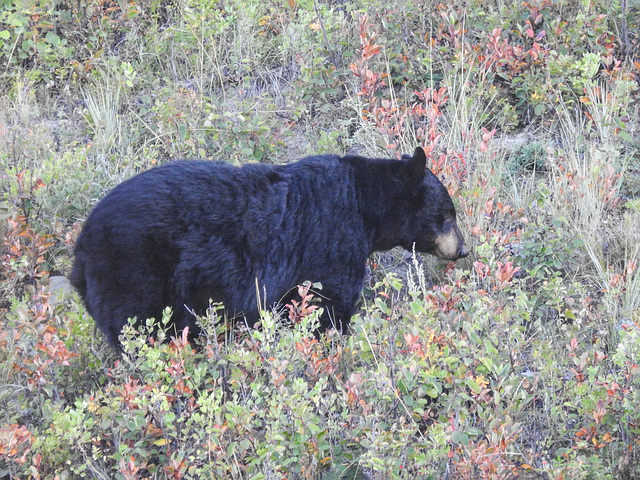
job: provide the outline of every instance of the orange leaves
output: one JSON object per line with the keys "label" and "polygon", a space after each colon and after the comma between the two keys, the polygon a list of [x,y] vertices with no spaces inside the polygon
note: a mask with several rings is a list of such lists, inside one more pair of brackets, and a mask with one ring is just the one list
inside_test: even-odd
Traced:
{"label": "orange leaves", "polygon": [[503,264],[501,262],[497,262],[497,270],[495,276],[499,283],[498,287],[499,289],[504,288],[506,284],[510,283],[516,273],[520,271],[520,267],[514,267],[513,262],[509,261]]}
{"label": "orange leaves", "polygon": [[130,455],[128,458],[124,457],[121,458],[119,466],[120,472],[125,480],[138,480],[138,471],[142,468],[136,464],[135,457]]}
{"label": "orange leaves", "polygon": [[[381,51],[379,46],[374,44],[370,43],[376,37],[373,34],[372,37],[368,42],[362,44],[362,48],[361,53],[363,59],[368,59],[379,54]],[[361,37],[361,41],[363,41],[362,36]]]}
{"label": "orange leaves", "polygon": [[[56,341],[52,339],[50,341],[36,345],[36,349],[46,354],[47,357],[58,364],[68,366],[70,365],[70,359],[79,357],[78,353],[69,352],[64,343],[59,340]],[[55,328],[51,327],[50,328],[55,332]]]}
{"label": "orange leaves", "polygon": [[[69,352],[65,344],[59,337],[58,332],[54,326],[50,325],[45,325],[43,329],[40,327],[36,327],[43,341],[37,343],[33,352],[28,355],[23,356],[20,363],[13,364],[14,370],[25,375],[28,384],[35,388],[45,388],[56,383],[55,379],[56,365],[71,366],[71,360],[80,356],[74,352]],[[24,328],[27,325],[23,325],[18,328]]]}
{"label": "orange leaves", "polygon": [[444,107],[449,100],[449,96],[445,86],[437,89],[429,88],[413,92],[422,103],[415,104],[408,110],[409,117],[425,125],[417,128],[416,133],[418,140],[422,143],[426,154],[431,160],[430,170],[437,176],[444,176],[454,181],[451,185],[447,185],[449,192],[452,196],[467,176],[467,149],[460,151],[450,151],[438,154],[437,144],[442,135],[438,127]]}
{"label": "orange leaves", "polygon": [[617,395],[621,390],[621,388],[619,384],[615,382],[613,382],[609,385],[604,384],[604,387],[605,385],[608,396],[613,397]]}
{"label": "orange leaves", "polygon": [[[185,359],[171,358],[169,361],[169,366],[165,369],[173,378],[178,380],[176,384],[173,387],[175,393],[179,395],[191,395],[193,392],[191,388],[184,382],[189,380],[190,378],[185,371]],[[182,345],[188,345],[188,340],[184,334],[182,341],[187,342]],[[186,327],[183,331],[187,331]]]}
{"label": "orange leaves", "polygon": [[[606,397],[598,399],[595,405],[586,411],[584,421],[591,426],[579,428],[575,434],[576,445],[574,449],[583,449],[592,448],[596,450],[604,448],[614,440],[611,433],[606,430],[610,427],[610,423],[607,419],[608,414],[616,414],[616,404],[620,405],[624,397],[629,391],[620,387],[618,383],[614,381],[607,383],[596,380],[592,388],[603,387],[606,392]],[[607,358],[606,354],[597,351],[591,355],[587,351],[578,356],[579,342],[574,336],[566,347],[569,351],[568,356],[573,358],[575,368],[570,368],[577,384],[593,381],[588,371]],[[596,395],[601,396],[601,389]]]}
{"label": "orange leaves", "polygon": [[595,422],[598,427],[601,423],[603,418],[606,415],[607,411],[602,400],[598,400],[596,408],[592,414]]}
{"label": "orange leaves", "polygon": [[[348,67],[359,81],[357,96],[363,100],[359,112],[363,122],[370,123],[383,135],[386,148],[391,154],[396,153],[401,143],[406,137],[407,125],[415,125],[415,136],[418,144],[423,146],[428,157],[432,159],[431,169],[437,175],[446,174],[449,178],[461,181],[466,177],[466,157],[464,152],[453,152],[446,154],[439,154],[434,150],[441,135],[438,128],[443,106],[449,99],[445,88],[429,88],[414,92],[419,101],[398,98],[393,95],[379,95],[392,87],[387,70],[377,71],[373,61],[383,50],[376,42],[376,35],[365,13],[359,17],[360,54]],[[402,55],[396,58],[402,62],[408,61],[408,57]]]}
{"label": "orange leaves", "polygon": [[374,43],[377,35],[373,32],[371,30],[372,25],[368,23],[368,17],[366,13],[361,15],[358,22],[359,24],[359,33],[361,48],[361,56],[363,60],[367,60],[380,53],[380,47]]}
{"label": "orange leaves", "polygon": [[609,281],[609,286],[616,288],[620,288],[624,289],[628,281],[632,280],[632,279],[637,267],[637,260],[629,260],[623,273],[619,273],[611,274]]}
{"label": "orange leaves", "polygon": [[493,290],[500,290],[505,288],[511,284],[514,277],[521,269],[520,267],[514,267],[512,261],[508,261],[504,263],[500,262],[496,262],[496,266],[494,271],[485,263],[479,260],[473,263],[473,266],[476,273],[481,280],[485,280],[491,277],[495,280],[492,287]]}
{"label": "orange leaves", "polygon": [[142,391],[147,391],[152,387],[146,386],[141,386],[140,381],[137,379],[129,377],[128,381],[120,386],[115,386],[114,390],[120,393],[122,402],[127,408],[136,409],[138,408],[138,398],[142,396]]}
{"label": "orange leaves", "polygon": [[283,386],[286,374],[286,369],[289,363],[288,361],[278,361],[275,357],[270,357],[266,360],[274,367],[269,372],[274,385],[278,388]]}
{"label": "orange leaves", "polygon": [[170,348],[175,352],[179,352],[189,346],[189,328],[188,326],[181,330],[180,335],[173,338],[170,344]]}
{"label": "orange leaves", "polygon": [[13,425],[0,427],[0,456],[7,461],[21,465],[25,463],[31,450],[31,446],[35,440],[32,434],[24,425],[12,424]]}
{"label": "orange leaves", "polygon": [[320,345],[316,339],[306,338],[300,342],[296,342],[295,347],[299,355],[304,359],[306,366],[304,373],[312,382],[316,382],[320,376],[332,375],[337,372],[342,352],[341,347],[337,348],[336,353],[332,355],[325,356]]}
{"label": "orange leaves", "polygon": [[486,279],[490,274],[490,270],[489,266],[481,261],[475,261],[473,264],[474,269],[479,278],[482,280]]}
{"label": "orange leaves", "polygon": [[620,202],[619,189],[619,182],[621,178],[621,174],[617,173],[615,169],[612,165],[606,165],[603,170],[604,170],[602,180],[598,193],[604,204],[606,210],[610,211],[616,208]]}
{"label": "orange leaves", "polygon": [[4,241],[4,245],[8,253],[0,260],[0,275],[15,282],[25,281],[31,282],[47,277],[48,273],[43,267],[45,260],[45,255],[54,244],[53,240],[50,236],[37,233],[30,227],[27,217],[23,215],[15,215],[7,219],[8,231]]}
{"label": "orange leaves", "polygon": [[[45,291],[49,275],[45,265],[51,249],[55,243],[52,237],[34,232],[26,215],[15,215],[7,219],[8,230],[4,240],[4,254],[0,261],[0,278],[16,297],[29,297],[29,302],[19,308],[19,322],[8,333],[16,342],[25,333],[38,336],[33,349],[29,348],[24,352],[20,364],[14,364],[14,370],[26,376],[27,383],[35,388],[50,388],[55,385],[56,365],[70,367],[72,359],[79,357],[77,353],[69,351],[62,339],[68,334],[58,331],[53,320],[54,310],[49,302],[50,294]],[[38,179],[30,188],[30,192],[41,188],[45,185]],[[20,189],[24,189],[24,175],[17,174],[17,182]],[[4,342],[7,336],[3,331],[0,335]]]}
{"label": "orange leaves", "polygon": [[300,353],[303,358],[308,358],[314,353],[315,347],[318,342],[316,339],[306,338],[300,342],[296,342],[295,347],[299,354]]}
{"label": "orange leaves", "polygon": [[592,197],[602,204],[602,209],[609,212],[613,211],[621,202],[620,191],[621,174],[610,164],[594,166],[590,171],[588,175],[581,175],[574,171],[567,171],[565,178],[572,194],[578,199],[588,196]]}
{"label": "orange leaves", "polygon": [[513,79],[518,77],[528,70],[535,64],[544,61],[550,50],[538,43],[546,37],[545,30],[536,31],[536,23],[543,15],[537,15],[533,21],[526,20],[523,27],[518,27],[522,35],[533,42],[529,49],[519,44],[513,44],[501,28],[494,28],[488,37],[486,44],[476,46],[475,48],[484,64],[484,68],[489,71],[494,71],[500,75],[509,79]]}
{"label": "orange leaves", "polygon": [[380,47],[374,43],[376,39],[376,34],[370,30],[372,25],[368,23],[368,18],[366,14],[362,14],[359,19],[359,32],[361,48],[360,53],[360,57],[350,64],[349,68],[354,75],[361,80],[360,91],[356,94],[367,98],[369,105],[369,112],[374,111],[375,102],[374,95],[376,91],[384,85],[383,81],[386,77],[386,73],[375,72],[369,68],[369,60],[381,53]]}
{"label": "orange leaves", "polygon": [[487,220],[492,220],[494,216],[498,213],[502,215],[513,215],[514,213],[512,208],[509,204],[504,204],[495,198],[496,192],[496,187],[490,187],[487,191],[486,199],[483,207],[483,211],[484,215]]}
{"label": "orange leaves", "polygon": [[590,444],[595,450],[601,449],[607,446],[613,439],[612,435],[608,432],[602,435],[598,436],[597,431],[595,427],[585,428],[583,427],[576,432],[575,436],[578,441],[584,440],[588,442],[587,444],[582,444],[583,448]]}
{"label": "orange leaves", "polygon": [[365,386],[366,381],[361,372],[358,373],[352,373],[344,384],[344,387],[346,391],[346,400],[347,404],[360,406],[365,414],[370,414],[372,406],[363,399],[362,391]]}
{"label": "orange leaves", "polygon": [[571,352],[575,352],[577,348],[578,344],[576,337],[572,338],[568,347],[569,348]]}
{"label": "orange leaves", "polygon": [[188,464],[186,459],[182,459],[180,460],[173,458],[169,460],[169,464],[163,467],[163,469],[168,478],[174,480],[179,480],[183,478],[183,473],[185,473]]}
{"label": "orange leaves", "polygon": [[451,344],[450,338],[443,334],[436,335],[434,331],[428,329],[424,339],[422,336],[409,333],[404,334],[403,337],[407,346],[407,350],[403,350],[403,352],[407,352],[421,359],[425,359],[429,356],[434,357],[441,356],[439,349],[433,352],[431,347],[434,345],[438,347]]}
{"label": "orange leaves", "polygon": [[[470,479],[520,478],[518,474],[518,468],[513,465],[510,459],[512,455],[509,451],[511,446],[521,434],[521,427],[509,419],[498,424],[475,441],[469,439],[467,435],[459,431],[458,419],[452,416],[447,432],[451,435],[451,448],[448,454],[450,460],[455,467],[456,474],[454,478]],[[521,469],[527,469],[523,465]]]}

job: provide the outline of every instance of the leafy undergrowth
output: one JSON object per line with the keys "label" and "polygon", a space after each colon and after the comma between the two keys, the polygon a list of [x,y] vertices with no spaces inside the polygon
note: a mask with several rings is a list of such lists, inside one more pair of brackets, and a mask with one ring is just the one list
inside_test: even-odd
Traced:
{"label": "leafy undergrowth", "polygon": [[[53,306],[44,290],[49,274],[41,268],[54,241],[35,235],[21,218],[16,218],[7,238],[9,257],[2,270],[24,286],[24,296],[11,309],[1,331],[4,423],[0,435],[4,474],[26,478],[342,478],[634,478],[639,470],[640,315],[612,325],[606,300],[596,301],[584,287],[560,281],[552,257],[534,263],[537,240],[524,235],[519,244],[522,258],[495,259],[505,251],[495,240],[478,243],[474,264],[445,266],[440,286],[425,286],[419,260],[414,258],[407,290],[392,273],[374,287],[377,293],[354,319],[352,336],[329,334],[317,340],[312,334],[318,312],[303,287],[301,304],[290,305],[287,322],[264,313],[261,330],[229,329],[217,319],[215,307],[203,321],[205,335],[196,346],[179,337],[165,343],[148,339],[146,328],[126,332],[122,357],[99,345],[92,324],[74,296]],[[637,279],[634,263],[621,275],[612,275],[608,291],[600,293],[613,302]]]}
{"label": "leafy undergrowth", "polygon": [[[191,2],[11,1],[0,4],[0,327],[0,478],[181,479],[340,479],[634,479],[640,477],[640,204],[638,7],[632,2],[430,2],[357,0],[352,2],[268,1]],[[431,167],[452,192],[471,255],[453,266],[395,253],[374,256],[360,311],[353,319],[351,336],[312,336],[317,310],[305,290],[285,322],[265,312],[260,330],[232,329],[217,321],[215,309],[202,320],[206,334],[196,346],[182,340],[150,341],[144,331],[126,333],[124,356],[109,349],[74,293],[53,287],[70,268],[72,246],[91,207],[111,187],[132,174],[177,157],[268,162],[292,161],[305,154],[348,151],[397,157],[418,145],[429,153]]]}

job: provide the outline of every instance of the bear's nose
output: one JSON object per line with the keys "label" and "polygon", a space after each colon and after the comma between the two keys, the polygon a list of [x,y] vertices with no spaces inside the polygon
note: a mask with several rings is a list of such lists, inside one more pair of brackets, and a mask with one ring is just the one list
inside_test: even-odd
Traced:
{"label": "bear's nose", "polygon": [[463,258],[467,256],[468,256],[469,252],[465,244],[463,244],[459,247],[458,256],[459,258]]}

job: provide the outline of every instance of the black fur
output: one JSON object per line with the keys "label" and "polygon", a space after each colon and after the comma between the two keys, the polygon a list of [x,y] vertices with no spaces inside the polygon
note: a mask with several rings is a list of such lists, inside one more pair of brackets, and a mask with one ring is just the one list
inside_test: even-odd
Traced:
{"label": "black fur", "polygon": [[118,336],[129,318],[160,318],[166,305],[173,308],[172,321],[178,331],[189,325],[192,335],[199,333],[190,309],[202,314],[211,300],[223,303],[229,315],[244,317],[251,326],[258,320],[257,284],[261,295],[266,292],[267,305],[278,302],[297,285],[305,281],[322,282],[325,314],[321,320],[321,331],[333,324],[342,332],[348,325],[364,281],[366,259],[372,252],[397,246],[437,254],[435,244],[437,237],[454,231],[458,243],[455,253],[443,256],[451,260],[466,255],[466,249],[455,222],[455,209],[446,189],[425,166],[425,154],[419,147],[412,158],[397,160],[317,155],[286,165],[247,164],[240,168],[219,162],[179,161],[146,171],[118,185],[97,205],[88,218],[75,246],[75,262],[70,278],[96,322],[112,345],[118,345]]}

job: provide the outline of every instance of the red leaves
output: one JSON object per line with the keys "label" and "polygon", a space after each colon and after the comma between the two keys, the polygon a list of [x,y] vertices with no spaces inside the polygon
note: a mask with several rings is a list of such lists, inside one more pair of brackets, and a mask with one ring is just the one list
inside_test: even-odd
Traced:
{"label": "red leaves", "polygon": [[425,357],[424,345],[422,344],[420,336],[415,336],[409,333],[402,335],[407,345],[409,352],[421,358]]}
{"label": "red leaves", "polygon": [[35,440],[31,432],[23,425],[13,424],[9,426],[2,426],[0,429],[0,456],[6,460],[19,465],[23,465],[27,461],[29,453],[31,452],[31,446]]}
{"label": "red leaves", "polygon": [[454,287],[450,285],[434,285],[433,290],[427,293],[427,300],[428,300],[441,311],[446,314],[452,311],[459,301],[461,294],[454,289]]}
{"label": "red leaves", "polygon": [[[493,273],[493,277],[496,281],[493,286],[493,290],[500,290],[505,288],[510,285],[516,273],[517,273],[522,269],[519,267],[514,267],[512,261],[508,261],[503,264],[502,262],[496,262],[496,267]],[[484,280],[491,276],[492,272],[489,265],[479,260],[473,263],[474,270],[480,279]]]}
{"label": "red leaves", "polygon": [[53,239],[49,236],[35,233],[29,224],[27,217],[23,215],[15,215],[7,219],[8,231],[3,243],[8,253],[0,260],[0,276],[8,279],[16,283],[33,283],[48,276],[48,271],[44,270],[45,255],[54,244]]}
{"label": "red leaves", "polygon": [[300,342],[296,342],[295,346],[296,350],[306,363],[305,375],[313,382],[317,381],[320,376],[332,375],[337,371],[342,352],[342,348],[338,348],[334,355],[325,356],[317,339],[305,338]]}
{"label": "red leaves", "polygon": [[407,350],[403,350],[403,352],[407,352],[420,358],[423,359],[427,358],[431,345],[443,346],[452,344],[450,340],[446,335],[442,334],[436,335],[434,331],[428,330],[426,333],[425,338],[419,335],[414,335],[410,333],[404,334],[403,337],[407,345]]}
{"label": "red leaves", "polygon": [[483,280],[487,278],[490,274],[490,270],[489,266],[481,261],[478,260],[473,263],[473,266],[476,273],[481,280]]}
{"label": "red leaves", "polygon": [[313,300],[314,296],[313,292],[310,292],[312,285],[307,283],[306,285],[298,286],[298,294],[302,300],[298,301],[292,299],[290,304],[285,305],[287,306],[289,319],[292,324],[298,324],[303,319],[318,309],[318,305],[310,304]]}

